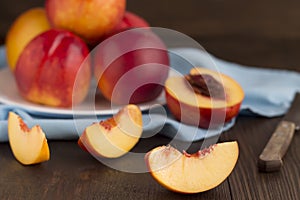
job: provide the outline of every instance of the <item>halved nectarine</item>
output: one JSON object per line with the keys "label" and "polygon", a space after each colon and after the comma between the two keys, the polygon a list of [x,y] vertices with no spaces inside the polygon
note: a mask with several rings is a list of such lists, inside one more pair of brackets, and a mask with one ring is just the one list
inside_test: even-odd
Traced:
{"label": "halved nectarine", "polygon": [[221,143],[213,145],[208,148],[191,155],[186,153],[182,153],[170,146],[162,146],[155,148],[146,154],[145,159],[147,165],[151,174],[156,181],[169,190],[181,193],[197,193],[209,190],[221,184],[231,173],[237,161],[239,152],[237,142],[232,142]]}
{"label": "halved nectarine", "polygon": [[20,116],[10,111],[8,119],[8,134],[10,146],[15,157],[19,162],[25,165],[35,164],[46,161],[50,159],[50,153],[46,137],[43,131],[39,125],[35,126],[31,129],[29,129]]}
{"label": "halved nectarine", "polygon": [[204,128],[214,127],[229,121],[239,113],[240,106],[244,98],[244,93],[242,87],[234,80],[228,76],[205,68],[193,68],[190,72],[190,74],[185,76],[174,76],[168,78],[165,84],[165,90],[167,105],[169,109],[176,119],[184,123],[197,126]]}
{"label": "halved nectarine", "polygon": [[121,156],[125,154],[131,150],[139,140],[141,136],[143,130],[142,123],[142,116],[141,111],[138,106],[134,105],[127,105],[120,110],[115,116],[99,123],[95,123],[87,127],[83,133],[80,137],[78,143],[81,148],[88,151],[94,156],[99,156],[109,158],[116,158]]}

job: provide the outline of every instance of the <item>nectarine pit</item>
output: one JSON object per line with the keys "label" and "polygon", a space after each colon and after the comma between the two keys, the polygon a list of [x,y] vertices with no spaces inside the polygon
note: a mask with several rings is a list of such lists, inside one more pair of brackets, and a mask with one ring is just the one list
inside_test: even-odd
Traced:
{"label": "nectarine pit", "polygon": [[212,76],[208,74],[199,74],[191,75],[193,74],[189,74],[185,76],[185,78],[192,87],[194,91],[198,94],[215,99],[225,100],[225,94],[223,85]]}

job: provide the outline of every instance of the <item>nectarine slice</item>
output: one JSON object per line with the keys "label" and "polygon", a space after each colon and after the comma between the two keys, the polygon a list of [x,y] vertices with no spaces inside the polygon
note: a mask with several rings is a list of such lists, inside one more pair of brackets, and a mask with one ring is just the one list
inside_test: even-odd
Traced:
{"label": "nectarine slice", "polygon": [[165,90],[167,105],[169,109],[176,119],[184,123],[197,126],[204,128],[214,127],[229,121],[236,116],[239,112],[241,104],[244,98],[244,93],[242,87],[233,79],[228,76],[209,69],[201,68],[193,68],[188,76],[174,76],[168,78],[165,84]]}
{"label": "nectarine slice", "polygon": [[15,157],[19,162],[25,165],[40,163],[46,161],[50,160],[50,153],[46,137],[43,131],[39,125],[35,126],[31,129],[29,129],[20,116],[10,111],[8,119],[8,135],[10,146]]}
{"label": "nectarine slice", "polygon": [[197,193],[209,190],[221,184],[230,174],[234,168],[238,158],[239,151],[237,142],[232,142],[221,143],[213,145],[208,148],[191,155],[186,153],[182,153],[170,146],[162,146],[155,148],[146,154],[145,160],[150,172],[154,179],[163,186],[172,191],[183,193]]}
{"label": "nectarine slice", "polygon": [[143,130],[142,125],[142,116],[141,111],[138,106],[130,104],[124,107],[113,117],[101,122],[92,124],[93,125],[88,126],[80,137],[78,143],[81,148],[88,151],[93,155],[97,157],[98,156],[109,158],[116,158],[121,156],[125,154],[131,150],[139,140]]}

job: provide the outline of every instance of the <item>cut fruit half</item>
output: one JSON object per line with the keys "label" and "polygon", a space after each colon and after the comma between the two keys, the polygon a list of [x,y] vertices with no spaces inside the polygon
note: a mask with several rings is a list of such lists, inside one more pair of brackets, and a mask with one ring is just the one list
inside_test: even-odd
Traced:
{"label": "cut fruit half", "polygon": [[219,73],[215,71],[203,68],[193,68],[187,76],[174,76],[168,78],[165,84],[165,90],[167,105],[169,109],[176,119],[184,123],[205,128],[213,127],[224,124],[234,118],[239,112],[241,104],[244,98],[244,93],[242,87],[234,80],[226,75]]}

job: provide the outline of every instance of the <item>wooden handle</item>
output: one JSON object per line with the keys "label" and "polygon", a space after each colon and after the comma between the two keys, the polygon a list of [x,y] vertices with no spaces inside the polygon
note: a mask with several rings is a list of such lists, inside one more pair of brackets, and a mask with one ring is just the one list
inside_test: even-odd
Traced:
{"label": "wooden handle", "polygon": [[258,162],[258,166],[259,170],[266,172],[270,172],[277,171],[281,168],[282,164],[282,159],[286,152],[288,148],[294,134],[295,128],[295,124],[291,122],[285,121],[281,121],[278,125],[275,131],[272,135],[269,141],[265,147],[262,153],[260,154]]}

